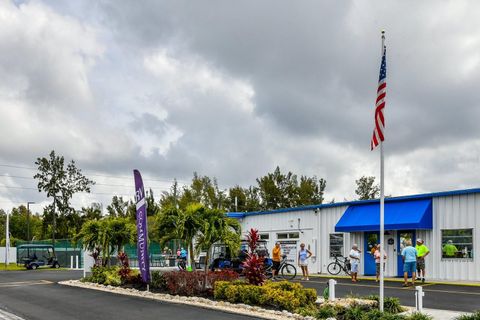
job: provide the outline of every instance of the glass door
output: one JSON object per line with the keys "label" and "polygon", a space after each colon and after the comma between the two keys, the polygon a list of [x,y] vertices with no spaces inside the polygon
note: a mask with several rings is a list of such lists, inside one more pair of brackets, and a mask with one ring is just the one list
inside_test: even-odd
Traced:
{"label": "glass door", "polygon": [[[403,277],[403,272],[404,274],[403,267],[404,263],[402,258],[401,253],[403,249],[406,245],[407,241],[411,241],[412,246],[415,246],[416,237],[415,236],[415,231],[413,230],[405,230],[401,231],[397,231],[397,276],[399,277]],[[409,274],[410,278],[411,274]]]}

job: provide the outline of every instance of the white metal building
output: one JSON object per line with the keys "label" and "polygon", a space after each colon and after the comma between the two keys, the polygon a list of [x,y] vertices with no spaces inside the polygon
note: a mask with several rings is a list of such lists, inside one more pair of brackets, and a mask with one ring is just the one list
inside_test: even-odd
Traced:
{"label": "white metal building", "polygon": [[[426,279],[463,280],[480,281],[480,263],[478,258],[480,251],[480,189],[463,190],[387,198],[385,202],[385,236],[387,259],[386,276],[403,276],[403,270],[400,253],[406,240],[423,239],[431,251],[426,260]],[[259,229],[262,239],[267,240],[270,253],[276,241],[280,241],[285,253],[292,262],[297,262],[297,251],[302,241],[312,251],[313,256],[309,263],[310,273],[327,273],[327,267],[335,255],[347,256],[352,245],[356,243],[362,251],[360,274],[375,275],[375,266],[373,257],[369,252],[372,245],[378,243],[379,231],[379,200],[368,200],[328,204],[316,205],[261,212],[229,213],[229,216],[238,218],[245,233],[252,228]]]}

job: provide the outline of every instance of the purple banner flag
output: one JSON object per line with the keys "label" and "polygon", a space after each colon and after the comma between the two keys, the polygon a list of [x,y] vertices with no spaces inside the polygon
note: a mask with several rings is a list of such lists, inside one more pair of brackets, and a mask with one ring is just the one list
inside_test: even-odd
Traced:
{"label": "purple banner flag", "polygon": [[138,170],[134,170],[135,188],[136,212],[137,240],[137,253],[138,263],[142,279],[144,283],[150,283],[150,268],[148,250],[148,244],[147,239],[148,235],[147,230],[147,221],[146,208],[145,195],[143,183],[141,175]]}

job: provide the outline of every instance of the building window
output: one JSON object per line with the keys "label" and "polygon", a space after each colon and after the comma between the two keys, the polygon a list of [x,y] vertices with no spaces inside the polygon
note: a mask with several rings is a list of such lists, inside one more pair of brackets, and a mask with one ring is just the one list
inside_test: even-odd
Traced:
{"label": "building window", "polygon": [[449,259],[473,258],[473,229],[450,229],[448,230],[441,230],[442,238],[442,258]]}
{"label": "building window", "polygon": [[330,257],[341,256],[343,256],[344,248],[344,234],[342,233],[332,233],[334,234],[330,234],[330,246],[329,244]]}
{"label": "building window", "polygon": [[266,234],[260,234],[260,239],[263,240],[269,240],[269,234],[268,233]]}
{"label": "building window", "polygon": [[292,232],[288,233],[277,233],[277,239],[295,239],[299,239],[299,232]]}

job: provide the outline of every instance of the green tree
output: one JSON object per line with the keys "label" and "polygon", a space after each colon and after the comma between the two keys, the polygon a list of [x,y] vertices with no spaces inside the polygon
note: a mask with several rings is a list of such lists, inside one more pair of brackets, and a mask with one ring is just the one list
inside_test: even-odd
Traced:
{"label": "green tree", "polygon": [[[27,208],[23,205],[18,206],[20,207],[13,208],[10,214],[9,223],[9,228],[11,236],[17,239],[22,240],[29,240],[27,235],[28,235],[27,225],[29,225],[30,233],[31,237],[35,236],[38,237],[42,222],[40,217],[37,215],[27,213]],[[2,236],[5,234],[4,228]]]}
{"label": "green tree", "polygon": [[178,185],[178,183],[176,179],[174,179],[173,183],[170,189],[170,191],[163,191],[160,200],[160,207],[163,208],[174,207],[178,207],[178,201],[181,196],[181,191]]}
{"label": "green tree", "polygon": [[48,157],[38,158],[35,163],[38,167],[38,172],[33,177],[38,180],[37,187],[39,192],[45,192],[48,198],[53,198],[52,208],[53,216],[53,233],[52,231],[53,240],[55,240],[56,226],[56,208],[58,208],[63,219],[65,215],[74,215],[75,211],[70,205],[70,201],[75,193],[82,192],[90,192],[90,188],[95,182],[90,180],[83,175],[73,160],[65,166],[65,161],[63,156],[57,156],[53,149]]}
{"label": "green tree", "polygon": [[187,206],[184,210],[174,207],[164,208],[158,216],[157,221],[156,228],[158,231],[160,242],[162,246],[168,241],[178,239],[182,240],[186,242],[190,253],[190,263],[193,268],[195,268],[193,249],[193,241],[202,226],[201,218],[206,207],[198,203],[194,203]]}
{"label": "green tree", "polygon": [[357,185],[357,189],[355,191],[359,198],[357,199],[362,200],[376,199],[379,195],[380,189],[378,185],[379,184],[375,184],[375,177],[373,176],[362,176],[361,178],[355,181]]}
{"label": "green tree", "polygon": [[298,188],[298,194],[296,206],[318,204],[322,204],[324,200],[324,191],[326,187],[326,182],[323,178],[319,179],[315,176],[311,177],[301,176],[300,181]]}
{"label": "green tree", "polygon": [[78,234],[74,238],[74,242],[81,241],[84,248],[95,253],[93,255],[101,255],[102,259],[102,265],[107,265],[110,261],[111,254],[116,250],[120,252],[126,244],[135,242],[136,236],[136,229],[134,224],[126,218],[105,218],[101,220],[91,220],[86,222],[82,227]]}
{"label": "green tree", "polygon": [[84,222],[91,220],[100,220],[102,217],[102,211],[101,204],[97,203],[93,203],[91,206],[87,207],[82,207],[81,211],[82,215],[83,221]]}
{"label": "green tree", "polygon": [[[196,251],[197,253],[204,249],[207,252],[206,257],[206,261],[208,262],[210,250],[213,244],[218,242],[226,244],[230,251],[231,252],[238,252],[240,245],[241,228],[239,223],[236,219],[228,218],[224,212],[218,209],[205,209],[203,210],[199,210],[201,213],[201,225],[195,242],[196,244]],[[208,271],[208,263],[205,263],[205,275]]]}

